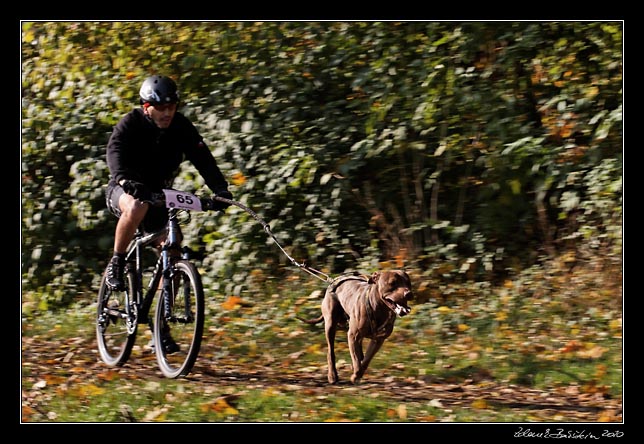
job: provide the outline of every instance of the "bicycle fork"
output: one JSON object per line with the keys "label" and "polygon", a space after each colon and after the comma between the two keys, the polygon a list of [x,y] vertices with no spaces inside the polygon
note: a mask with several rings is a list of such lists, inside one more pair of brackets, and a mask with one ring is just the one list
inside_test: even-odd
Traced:
{"label": "bicycle fork", "polygon": [[[188,323],[192,321],[189,293],[188,288],[183,296],[185,299],[184,314],[178,316],[173,313],[175,298],[179,296],[180,289],[176,280],[179,272],[175,265],[175,260],[180,259],[189,259],[190,249],[185,246],[180,250],[181,244],[181,232],[177,222],[174,213],[170,217],[170,222],[168,228],[167,237],[162,248],[161,255],[163,269],[162,276],[163,281],[161,298],[163,298],[164,320],[168,322]],[[184,281],[183,285],[191,285]]]}
{"label": "bicycle fork", "polygon": [[[162,275],[163,277],[163,283],[161,287],[164,307],[164,318],[166,322],[185,324],[194,322],[194,318],[192,314],[192,305],[190,297],[191,290],[190,285],[190,281],[182,279],[183,274],[177,267],[174,261],[179,258],[168,254],[168,259],[169,263],[164,267]],[[189,248],[183,247],[181,259],[188,259],[189,255]],[[181,298],[181,309],[178,313],[175,305],[177,298]]]}
{"label": "bicycle fork", "polygon": [[173,289],[173,282],[175,274],[175,270],[173,264],[173,258],[172,251],[177,251],[178,241],[178,228],[171,224],[166,241],[162,247],[161,256],[163,269],[162,274],[162,286],[161,297],[163,298],[164,318],[166,322],[173,322],[175,321],[172,310],[173,310],[173,299],[176,289]]}

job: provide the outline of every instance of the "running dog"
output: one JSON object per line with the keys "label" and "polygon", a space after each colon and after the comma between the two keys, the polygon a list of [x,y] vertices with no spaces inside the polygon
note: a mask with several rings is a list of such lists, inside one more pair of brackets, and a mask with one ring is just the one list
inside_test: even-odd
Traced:
{"label": "running dog", "polygon": [[[334,344],[337,328],[348,326],[347,336],[353,369],[350,382],[357,384],[363,376],[372,359],[393,331],[396,316],[403,317],[412,311],[407,304],[413,297],[410,278],[406,272],[396,270],[376,272],[369,276],[343,276],[333,281],[326,290],[321,306],[322,315],[315,319],[306,320],[298,317],[298,319],[309,324],[316,324],[324,321],[327,345],[328,379],[329,383],[334,384],[338,382]],[[362,344],[363,338],[369,338],[370,342],[364,354]]]}

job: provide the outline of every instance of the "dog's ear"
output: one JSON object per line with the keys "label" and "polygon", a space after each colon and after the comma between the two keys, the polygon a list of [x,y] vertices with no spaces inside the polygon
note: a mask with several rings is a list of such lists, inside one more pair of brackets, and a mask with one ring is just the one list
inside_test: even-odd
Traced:
{"label": "dog's ear", "polygon": [[375,272],[369,277],[368,282],[370,284],[375,284],[377,281],[380,275],[380,273],[379,272]]}

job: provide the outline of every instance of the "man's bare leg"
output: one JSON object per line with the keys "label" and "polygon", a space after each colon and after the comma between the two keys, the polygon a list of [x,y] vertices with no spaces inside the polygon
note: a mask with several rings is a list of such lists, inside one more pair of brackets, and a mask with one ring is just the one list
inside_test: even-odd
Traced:
{"label": "man's bare leg", "polygon": [[143,220],[149,208],[149,204],[140,201],[129,195],[124,193],[119,197],[119,206],[122,213],[118,220],[115,232],[114,247],[114,254],[108,265],[107,272],[107,284],[111,287],[117,289],[125,289],[124,272],[126,249],[133,238],[136,229]]}

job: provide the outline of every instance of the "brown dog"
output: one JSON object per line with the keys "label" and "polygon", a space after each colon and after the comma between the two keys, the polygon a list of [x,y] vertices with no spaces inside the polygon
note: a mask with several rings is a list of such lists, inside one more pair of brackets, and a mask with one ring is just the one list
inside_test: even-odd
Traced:
{"label": "brown dog", "polygon": [[[371,360],[392,332],[397,314],[401,317],[407,315],[411,310],[406,303],[413,298],[410,278],[406,272],[397,270],[376,272],[371,277],[357,276],[344,276],[336,279],[327,289],[321,306],[322,316],[309,320],[299,319],[310,324],[316,324],[324,320],[327,345],[328,381],[332,384],[337,383],[338,377],[334,347],[335,336],[338,326],[348,326],[347,336],[353,369],[351,380],[355,385],[362,378]],[[362,342],[365,337],[371,339],[365,354],[363,354]]]}

